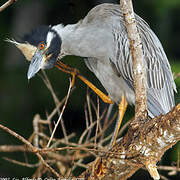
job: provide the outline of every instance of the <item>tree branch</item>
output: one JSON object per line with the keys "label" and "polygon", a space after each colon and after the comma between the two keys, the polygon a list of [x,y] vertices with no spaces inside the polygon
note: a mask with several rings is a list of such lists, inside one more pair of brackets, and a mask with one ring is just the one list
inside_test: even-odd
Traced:
{"label": "tree branch", "polygon": [[7,8],[9,6],[16,2],[18,0],[10,0],[8,1],[1,6],[0,8],[0,12]]}
{"label": "tree branch", "polygon": [[55,176],[60,178],[60,176],[52,167],[47,164],[39,152],[39,149],[35,147],[27,140],[26,139],[15,132],[6,127],[1,124],[0,125],[0,129],[4,130],[5,131],[18,139],[26,145],[27,145],[27,146],[30,150],[36,154],[39,159],[46,168],[50,170],[50,172],[52,172]]}
{"label": "tree branch", "polygon": [[120,5],[125,21],[127,29],[129,41],[130,41],[130,47],[133,59],[134,82],[135,94],[135,118],[132,122],[129,128],[128,132],[109,152],[102,156],[97,158],[96,160],[90,167],[83,175],[82,177],[89,177],[92,179],[126,179],[132,176],[139,168],[146,167],[150,174],[152,178],[156,180],[161,179],[157,170],[156,164],[161,158],[165,152],[180,140],[180,104],[173,108],[171,112],[163,116],[161,115],[153,119],[148,119],[147,113],[146,94],[146,77],[144,65],[142,46],[141,40],[137,30],[135,18],[133,11],[132,0],[120,0]]}
{"label": "tree branch", "polygon": [[180,140],[180,104],[179,104],[174,108],[167,114],[163,116],[161,115],[157,117],[146,122],[141,122],[138,129],[129,128],[128,132],[107,154],[102,156],[102,157],[97,159],[90,167],[81,177],[89,177],[92,179],[97,179],[99,178],[104,180],[113,179],[119,179],[123,180],[128,178],[132,176],[138,169],[144,166],[147,168],[151,175],[155,179],[159,179],[158,174],[156,168],[156,164],[161,158],[166,151],[174,145]]}
{"label": "tree branch", "polygon": [[144,60],[141,40],[136,26],[136,22],[133,10],[132,0],[120,0],[120,5],[124,18],[126,25],[128,36],[128,37],[130,44],[130,48],[133,59],[134,82],[135,96],[135,118],[132,123],[136,128],[138,125],[138,121],[142,119],[144,119],[143,120],[147,118],[147,109],[146,98],[147,100],[146,93],[146,78],[144,64]]}

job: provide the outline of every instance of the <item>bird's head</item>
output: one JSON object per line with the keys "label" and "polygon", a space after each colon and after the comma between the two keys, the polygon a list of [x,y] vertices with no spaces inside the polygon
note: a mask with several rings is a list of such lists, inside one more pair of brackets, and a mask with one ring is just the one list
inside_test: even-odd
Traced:
{"label": "bird's head", "polygon": [[48,69],[53,68],[56,63],[56,62],[61,50],[61,39],[56,30],[49,26],[43,26],[33,30],[31,34],[25,35],[23,43],[20,43],[13,40],[7,40],[10,42],[14,44],[19,48],[26,58],[27,60],[31,61],[29,67],[27,75],[28,79],[32,78],[40,69]]}

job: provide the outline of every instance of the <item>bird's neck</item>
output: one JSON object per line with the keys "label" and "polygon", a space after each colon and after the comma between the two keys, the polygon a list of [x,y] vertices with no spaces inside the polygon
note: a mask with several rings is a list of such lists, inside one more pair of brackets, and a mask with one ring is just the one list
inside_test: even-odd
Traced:
{"label": "bird's neck", "polygon": [[84,57],[93,57],[100,58],[108,55],[105,54],[110,53],[107,51],[113,51],[108,48],[110,42],[112,38],[111,39],[107,33],[106,33],[106,29],[96,27],[92,25],[93,26],[84,26],[79,23],[72,25],[68,25],[64,27],[57,31],[60,36],[62,40],[62,44],[61,49],[63,54],[68,55],[72,55]]}

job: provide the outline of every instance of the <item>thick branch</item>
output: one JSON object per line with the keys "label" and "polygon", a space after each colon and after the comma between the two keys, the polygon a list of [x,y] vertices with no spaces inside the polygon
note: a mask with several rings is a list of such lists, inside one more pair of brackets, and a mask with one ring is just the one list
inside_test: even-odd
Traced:
{"label": "thick branch", "polygon": [[105,179],[126,179],[130,177],[140,168],[144,166],[148,169],[149,168],[156,171],[156,164],[161,158],[165,152],[180,140],[180,104],[178,104],[172,111],[167,114],[163,116],[159,116],[153,119],[147,121],[146,123],[142,122],[139,125],[138,129],[134,129],[130,128],[125,136],[105,155],[97,160],[82,176],[90,177],[96,179],[100,178]]}
{"label": "thick branch", "polygon": [[[138,122],[139,119],[146,119],[147,114],[146,95],[146,77],[145,72],[143,55],[142,46],[141,40],[136,26],[136,22],[133,10],[132,0],[120,0],[120,6],[124,16],[124,18],[126,25],[128,36],[130,44],[131,53],[133,58],[133,62],[134,80],[135,98],[135,122]],[[134,123],[137,125],[139,124]]]}
{"label": "thick branch", "polygon": [[144,65],[142,46],[141,40],[137,30],[136,23],[131,0],[120,0],[120,4],[124,17],[127,29],[131,52],[133,59],[134,82],[135,94],[136,99],[135,102],[135,120],[132,122],[127,134],[112,148],[110,152],[103,156],[98,158],[86,172],[84,175],[86,177],[90,177],[90,179],[126,179],[130,177],[140,168],[145,166],[154,180],[160,179],[156,166],[156,164],[161,158],[165,151],[171,147],[175,144],[180,140],[180,104],[174,108],[171,112],[163,116],[160,116],[153,119],[148,119],[147,115],[146,92],[146,75]]}

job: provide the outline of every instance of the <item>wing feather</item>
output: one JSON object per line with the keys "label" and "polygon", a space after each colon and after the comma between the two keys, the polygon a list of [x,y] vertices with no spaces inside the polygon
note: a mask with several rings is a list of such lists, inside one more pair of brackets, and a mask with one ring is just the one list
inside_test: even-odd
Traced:
{"label": "wing feather", "polygon": [[[174,93],[173,88],[176,92],[176,86],[174,82],[170,66],[167,58],[162,46],[160,42],[156,36],[145,21],[138,16],[136,14],[135,16],[139,33],[141,38],[145,64],[147,79],[147,102],[149,115],[152,117],[156,116],[162,113],[163,114],[167,113],[175,104],[174,99]],[[112,48],[112,55],[110,52],[110,57],[105,57],[106,59],[100,61],[104,62],[109,59],[109,63],[113,64],[113,69],[116,68],[117,69],[116,74],[119,74],[119,79],[123,78],[127,85],[133,90],[134,84],[133,71],[132,64],[132,57],[130,51],[129,40],[128,40],[126,27],[123,16],[119,7],[119,5],[107,4],[96,6],[93,10],[89,12],[87,18],[83,21],[85,24],[90,23],[98,24],[98,25],[102,23],[104,28],[105,26],[108,34],[110,32],[112,35],[112,45],[110,41],[109,43]],[[99,73],[98,75],[104,76],[103,72],[99,72],[99,68],[97,71],[96,66],[98,61],[93,58],[89,58],[86,62],[87,66],[94,72]],[[107,65],[108,63],[103,63]],[[115,79],[111,79],[112,81]]]}
{"label": "wing feather", "polygon": [[[157,37],[149,27],[140,17],[136,15],[137,26],[139,31],[142,42],[144,59],[145,60],[145,64],[147,79],[147,100],[149,115],[153,117],[158,115],[162,113],[163,114],[169,112],[171,108],[175,105],[174,99],[174,95],[173,88],[176,92],[176,87],[173,78],[170,66],[168,60],[161,44]],[[121,22],[118,26],[115,23],[113,28],[114,44],[114,59],[112,59],[118,71],[121,75],[131,87],[133,87],[134,77],[133,79],[132,57],[130,53],[130,47],[125,25]]]}

